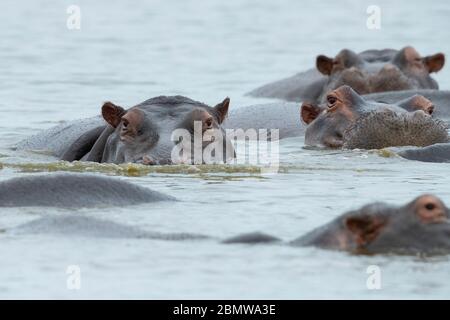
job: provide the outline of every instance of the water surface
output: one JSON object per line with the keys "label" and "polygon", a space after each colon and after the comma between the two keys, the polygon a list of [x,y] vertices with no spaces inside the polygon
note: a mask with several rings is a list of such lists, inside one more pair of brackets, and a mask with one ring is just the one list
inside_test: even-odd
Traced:
{"label": "water surface", "polygon": [[[398,48],[411,44],[422,54],[450,53],[448,38],[450,7],[447,1],[376,1],[382,10],[382,30],[368,30],[366,9],[373,1],[194,1],[150,1],[135,3],[127,1],[29,1],[3,0],[0,13],[0,156],[0,180],[34,174],[51,174],[57,171],[73,171],[115,176],[177,197],[181,202],[149,204],[130,207],[69,210],[47,208],[1,209],[0,228],[8,229],[44,215],[84,214],[160,232],[192,232],[223,238],[250,231],[260,231],[291,240],[349,210],[372,201],[385,201],[400,205],[423,193],[434,193],[450,203],[448,164],[431,164],[404,160],[390,153],[362,151],[335,152],[303,149],[303,137],[282,140],[280,174],[261,176],[253,166],[234,167],[224,166],[153,168],[130,165],[116,166],[58,162],[45,155],[13,153],[9,147],[27,136],[65,121],[97,115],[103,102],[110,100],[126,108],[160,94],[181,94],[213,105],[230,96],[232,108],[272,101],[247,97],[244,93],[262,84],[288,76],[313,66],[317,54],[334,55],[344,47],[359,51],[371,48]],[[280,298],[294,299],[301,298],[450,298],[450,289],[447,279],[450,262],[447,256],[434,258],[387,256],[360,257],[312,248],[296,248],[274,245],[222,245],[213,240],[176,242],[124,239],[97,239],[69,236],[0,233],[0,298]],[[368,290],[366,268],[377,264],[382,270],[382,290]],[[82,13],[81,30],[68,30],[66,8],[72,4],[79,5]],[[68,290],[66,269],[69,264],[81,267],[81,290]],[[450,89],[450,68],[446,67],[435,76],[443,89]]]}

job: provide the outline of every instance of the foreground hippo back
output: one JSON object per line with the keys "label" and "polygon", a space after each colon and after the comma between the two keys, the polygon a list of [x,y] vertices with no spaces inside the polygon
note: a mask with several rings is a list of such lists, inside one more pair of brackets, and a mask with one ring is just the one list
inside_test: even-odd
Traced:
{"label": "foreground hippo back", "polygon": [[343,85],[351,86],[360,94],[365,94],[377,92],[417,89],[439,89],[436,81],[430,77],[430,73],[437,72],[444,66],[445,56],[441,53],[423,57],[412,47],[406,47],[400,50],[387,49],[383,50],[368,50],[358,54],[348,49],[342,50],[336,57],[332,58],[320,54],[316,59],[316,70],[309,70],[293,77],[272,83],[256,89],[248,94],[256,96],[279,98],[290,101],[324,102],[327,92]]}
{"label": "foreground hippo back", "polygon": [[30,176],[17,178],[0,182],[0,207],[19,207],[40,206],[74,208],[104,206],[116,206],[131,205],[159,201],[175,200],[174,198],[152,190],[135,185],[118,178],[103,177],[94,175],[76,174],[57,174],[51,175]]}
{"label": "foreground hippo back", "polygon": [[347,251],[358,254],[374,254],[385,253],[408,254],[450,254],[450,212],[441,200],[431,195],[424,195],[401,207],[394,207],[379,203],[367,205],[358,210],[349,212],[339,217],[328,224],[313,231],[295,240],[291,244],[297,246],[315,246],[326,249]]}
{"label": "foreground hippo back", "polygon": [[431,102],[424,97],[414,96],[395,104],[390,104],[367,100],[358,94],[351,88],[347,86],[343,86],[327,94],[327,103],[320,106],[308,103],[304,103],[301,108],[301,116],[304,122],[308,124],[305,133],[305,144],[311,146],[319,146],[331,148],[355,148],[368,149],[407,145],[422,146],[430,145],[435,143],[448,142],[447,124],[440,120],[433,118],[431,114],[436,109],[431,106]]}

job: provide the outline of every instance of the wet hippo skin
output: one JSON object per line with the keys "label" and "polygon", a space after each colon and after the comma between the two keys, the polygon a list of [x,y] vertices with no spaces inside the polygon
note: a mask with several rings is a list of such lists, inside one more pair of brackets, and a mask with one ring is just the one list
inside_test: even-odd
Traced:
{"label": "wet hippo skin", "polygon": [[300,112],[303,121],[308,124],[305,133],[305,145],[330,148],[367,149],[379,149],[394,146],[425,146],[449,141],[446,123],[433,117],[436,108],[431,101],[422,96],[415,95],[394,103],[387,103],[369,100],[358,94],[349,86],[343,86],[328,93],[326,103],[318,105],[309,103],[303,103]]}
{"label": "wet hippo skin", "polygon": [[[433,255],[450,253],[450,214],[449,210],[440,199],[432,195],[423,195],[402,206],[393,206],[383,203],[374,203],[363,206],[359,209],[347,212],[328,223],[290,242],[289,245],[299,247],[312,246],[330,250],[346,251],[355,254],[400,254],[411,255],[424,254]],[[280,243],[280,239],[261,233],[250,233],[227,239],[224,243],[242,243],[246,244],[265,243]]]}
{"label": "wet hippo skin", "polygon": [[289,101],[295,101],[324,102],[327,92],[343,85],[349,85],[360,94],[365,94],[390,91],[420,89],[438,89],[438,83],[431,78],[430,74],[441,70],[445,63],[445,55],[440,53],[422,57],[413,47],[406,47],[400,50],[389,49],[379,50],[369,50],[358,53],[345,49],[340,52],[333,58],[322,55],[316,57],[316,68],[298,74],[292,77],[265,85],[250,92],[251,96],[277,98]]}
{"label": "wet hippo skin", "polygon": [[69,174],[39,175],[38,176],[32,175],[24,177],[16,178],[0,182],[0,207],[38,207],[42,206],[51,207],[77,208],[86,207],[109,206],[119,206],[132,205],[160,201],[174,201],[175,198],[165,195],[156,191],[138,186],[118,178],[113,178],[87,174]]}
{"label": "wet hippo skin", "polygon": [[412,148],[398,152],[400,156],[409,160],[413,160],[425,162],[446,163],[450,163],[450,143],[441,143],[439,144],[435,144],[427,147],[421,148]]}
{"label": "wet hippo skin", "polygon": [[[105,102],[101,108],[102,117],[96,117],[74,121],[46,130],[20,142],[15,146],[15,150],[37,150],[46,151],[63,160],[70,161],[78,160],[116,164],[133,162],[151,165],[156,164],[189,163],[193,162],[193,155],[188,152],[177,159],[173,159],[173,150],[191,142],[191,147],[194,142],[194,133],[199,134],[202,151],[213,141],[217,144],[222,137],[225,152],[217,158],[223,161],[234,157],[234,151],[226,137],[222,124],[228,112],[230,100],[226,98],[220,103],[213,107],[207,105],[182,96],[159,96],[145,101],[127,110],[111,102]],[[201,140],[204,135],[217,137],[216,141]],[[185,132],[186,140],[178,137],[177,132]]]}

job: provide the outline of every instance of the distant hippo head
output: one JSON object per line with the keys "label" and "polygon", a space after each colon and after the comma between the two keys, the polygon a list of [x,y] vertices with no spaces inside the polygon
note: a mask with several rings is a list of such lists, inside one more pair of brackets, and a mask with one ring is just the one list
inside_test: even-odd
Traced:
{"label": "distant hippo head", "polygon": [[[229,105],[228,98],[214,107],[180,96],[167,97],[163,96],[150,99],[127,110],[110,102],[106,102],[102,107],[102,113],[103,117],[109,125],[102,134],[93,147],[87,160],[112,163],[136,162],[149,164],[193,163],[194,151],[201,151],[195,163],[202,163],[202,152],[212,143],[227,145],[221,150],[217,149],[211,153],[223,151],[223,154],[216,154],[216,157],[225,160],[234,156],[234,151],[225,137],[224,131],[221,125],[227,114]],[[195,134],[199,134],[199,141],[194,141]],[[222,140],[213,140],[218,137]],[[205,139],[207,135],[211,140]],[[183,149],[179,146],[188,147]]]}
{"label": "distant hippo head", "polygon": [[431,254],[450,253],[450,212],[440,199],[431,195],[424,195],[401,207],[394,207],[381,203],[369,204],[357,210],[346,213],[326,225],[315,230],[292,242],[296,245],[310,245],[328,249],[349,251],[353,253],[362,254],[394,253],[401,254]]}
{"label": "distant hippo head", "polygon": [[408,99],[400,101],[397,105],[371,101],[367,101],[348,86],[343,86],[328,93],[325,103],[319,106],[304,102],[301,108],[301,118],[308,126],[305,133],[305,144],[309,146],[316,146],[332,148],[348,148],[377,149],[386,147],[407,145],[422,146],[448,141],[447,127],[445,123],[431,117],[435,107],[430,101],[421,96],[414,96]]}
{"label": "distant hippo head", "polygon": [[411,47],[406,47],[399,51],[390,49],[382,50],[371,50],[365,51],[359,54],[347,49],[342,50],[334,59],[320,54],[316,59],[316,66],[319,72],[329,77],[327,81],[319,101],[324,101],[328,91],[335,89],[343,85],[351,86],[354,90],[360,94],[364,94],[387,91],[405,90],[412,89],[438,89],[438,85],[436,81],[430,77],[430,73],[437,72],[444,66],[445,60],[444,54],[440,53],[425,57],[421,57],[417,51]]}

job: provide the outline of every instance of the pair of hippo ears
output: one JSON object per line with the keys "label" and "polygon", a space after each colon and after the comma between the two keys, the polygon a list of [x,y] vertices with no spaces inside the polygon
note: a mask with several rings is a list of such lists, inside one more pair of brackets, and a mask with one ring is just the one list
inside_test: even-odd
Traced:
{"label": "pair of hippo ears", "polygon": [[[114,128],[118,126],[122,120],[122,118],[131,110],[126,110],[120,106],[116,105],[113,103],[108,101],[103,104],[102,109],[102,115],[106,122],[110,124]],[[227,97],[220,103],[215,106],[212,111],[217,118],[219,124],[223,122],[227,116],[230,102],[230,99]],[[132,115],[130,120],[136,120],[137,115]]]}
{"label": "pair of hippo ears", "polygon": [[[413,47],[406,47],[401,50],[393,57],[392,62],[400,67],[404,67],[411,63],[421,62],[428,72],[431,73],[440,71],[443,67],[445,63],[445,55],[442,53],[437,53],[433,55],[422,57],[419,54]],[[361,57],[357,54],[350,50],[344,49],[334,58],[332,58],[322,55],[317,56],[316,61],[316,67],[318,71],[325,75],[332,75],[335,65],[339,65],[345,68],[349,68],[354,65],[362,61]]]}

